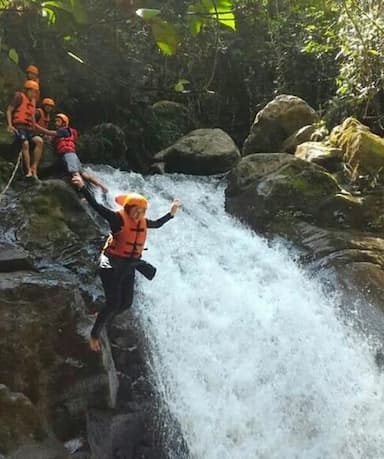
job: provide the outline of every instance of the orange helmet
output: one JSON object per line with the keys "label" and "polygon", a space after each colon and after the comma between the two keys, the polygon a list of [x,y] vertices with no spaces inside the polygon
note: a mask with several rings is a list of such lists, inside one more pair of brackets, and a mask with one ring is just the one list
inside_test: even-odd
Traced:
{"label": "orange helmet", "polygon": [[37,76],[39,75],[39,69],[35,66],[33,65],[29,65],[26,69],[26,73],[31,73]]}
{"label": "orange helmet", "polygon": [[59,118],[60,119],[64,122],[66,128],[67,126],[68,128],[70,120],[68,116],[62,113],[57,113],[59,114],[56,114],[55,118]]}
{"label": "orange helmet", "polygon": [[147,209],[148,205],[148,203],[147,199],[143,196],[139,194],[135,193],[129,193],[131,194],[124,195],[120,195],[115,198],[115,202],[124,207],[127,205],[132,206],[138,206]]}
{"label": "orange helmet", "polygon": [[41,105],[46,105],[54,107],[55,105],[55,101],[51,98],[44,98],[42,101]]}
{"label": "orange helmet", "polygon": [[32,80],[26,80],[24,83],[24,89],[33,89],[38,91],[39,89],[39,85],[36,81]]}

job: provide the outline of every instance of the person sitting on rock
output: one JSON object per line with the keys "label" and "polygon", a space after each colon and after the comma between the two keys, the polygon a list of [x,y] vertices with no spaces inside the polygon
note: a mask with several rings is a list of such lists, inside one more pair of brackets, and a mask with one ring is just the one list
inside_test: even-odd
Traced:
{"label": "person sitting on rock", "polygon": [[[35,133],[35,129],[40,130],[35,124],[36,99],[36,95],[39,90],[39,86],[37,82],[32,80],[27,80],[24,84],[24,92],[19,91],[15,93],[13,100],[7,107],[6,111],[7,131],[16,135],[16,142],[21,148],[26,177],[37,177],[37,169],[42,155],[43,147],[43,139]],[[31,147],[33,147],[31,160]]]}
{"label": "person sitting on rock", "polygon": [[41,103],[41,107],[36,109],[35,116],[35,123],[42,127],[48,129],[51,121],[51,115],[53,110],[55,106],[55,102],[54,99],[50,98],[44,98]]}
{"label": "person sitting on rock", "polygon": [[172,202],[169,213],[156,220],[150,220],[145,217],[148,204],[146,197],[136,193],[118,196],[114,200],[123,208],[117,212],[105,207],[97,202],[85,185],[80,175],[72,177],[72,182],[79,188],[89,203],[110,225],[111,233],[101,253],[99,261],[99,272],[104,290],[106,303],[104,307],[97,316],[91,332],[90,341],[90,348],[94,351],[100,351],[100,343],[99,338],[104,325],[111,321],[115,315],[120,313],[129,308],[133,302],[135,271],[138,271],[151,281],[155,275],[157,269],[141,258],[147,234],[147,228],[159,228],[174,217],[181,204],[177,199]]}
{"label": "person sitting on rock", "polygon": [[44,129],[41,130],[45,134],[53,137],[53,144],[57,153],[59,154],[62,165],[66,173],[72,176],[80,174],[83,179],[101,188],[104,193],[108,192],[107,188],[99,179],[92,175],[83,171],[81,163],[76,153],[76,141],[78,137],[78,134],[76,129],[69,127],[70,122],[68,115],[59,112],[55,117],[55,123],[56,131]]}

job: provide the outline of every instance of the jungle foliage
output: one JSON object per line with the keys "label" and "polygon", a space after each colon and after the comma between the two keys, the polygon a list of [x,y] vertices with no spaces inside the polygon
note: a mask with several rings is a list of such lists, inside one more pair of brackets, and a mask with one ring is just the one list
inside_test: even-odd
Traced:
{"label": "jungle foliage", "polygon": [[[31,0],[0,0],[0,56],[13,62],[23,69],[28,63],[35,63],[41,68],[43,93],[57,96],[62,107],[72,114],[76,123],[84,127],[105,121],[111,121],[121,125],[135,147],[152,153],[172,141],[186,130],[198,127],[220,126],[240,143],[246,135],[256,112],[277,94],[288,93],[300,96],[322,113],[331,125],[348,115],[356,116],[380,131],[382,118],[384,18],[382,2],[377,0],[56,0],[42,2]],[[167,106],[164,101],[171,102],[171,112],[152,108]]]}

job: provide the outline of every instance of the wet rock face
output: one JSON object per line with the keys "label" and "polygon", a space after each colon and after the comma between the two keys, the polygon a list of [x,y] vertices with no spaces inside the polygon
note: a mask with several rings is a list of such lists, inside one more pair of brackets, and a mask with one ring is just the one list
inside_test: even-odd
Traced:
{"label": "wet rock face", "polygon": [[74,434],[81,424],[83,415],[88,406],[108,406],[110,402],[109,386],[105,371],[99,358],[89,350],[86,337],[91,322],[85,313],[86,309],[79,291],[73,288],[73,279],[47,274],[31,274],[20,272],[0,275],[0,312],[3,319],[0,325],[0,343],[2,350],[0,358],[0,369],[1,381],[13,390],[25,395],[54,429],[60,438],[67,438]]}
{"label": "wet rock face", "polygon": [[257,231],[270,236],[280,236],[294,243],[301,253],[301,259],[315,270],[326,269],[333,271],[336,289],[341,289],[349,298],[346,305],[354,304],[359,297],[365,314],[370,315],[367,311],[367,305],[375,305],[384,311],[384,300],[382,296],[382,284],[384,277],[384,220],[382,216],[384,197],[380,188],[377,193],[353,196],[341,188],[333,177],[321,167],[286,154],[257,154],[244,157],[228,176],[228,186],[226,192],[226,209]]}
{"label": "wet rock face", "polygon": [[318,116],[313,108],[312,108],[303,100],[295,96],[289,95],[279,95],[265,106],[261,111],[257,113],[255,120],[250,130],[250,134],[245,141],[242,151],[243,156],[259,152],[268,153],[284,151],[283,144],[294,133],[305,126],[310,125],[318,121]]}
{"label": "wet rock face", "polygon": [[175,172],[200,175],[208,175],[221,173],[229,171],[240,159],[240,154],[238,149],[234,142],[225,132],[220,129],[198,129],[183,137],[172,146],[156,154],[153,159],[152,170],[159,173],[161,169],[166,172]]}
{"label": "wet rock face", "polygon": [[[130,320],[110,336],[112,347],[103,332],[103,355],[92,353],[88,346],[89,331],[95,319],[92,313],[104,304],[100,281],[96,274],[96,260],[108,229],[67,182],[49,179],[40,183],[28,184],[18,181],[10,189],[0,207],[0,347],[0,398],[0,454],[10,459],[68,459],[63,443],[81,445],[71,457],[82,459],[90,459],[92,452],[107,454],[94,457],[112,457],[116,453],[121,457],[165,459],[162,422],[157,418],[156,396],[149,382],[143,345],[144,339],[139,339]],[[101,437],[99,428],[102,424],[107,429]],[[90,416],[97,410],[97,417]]]}
{"label": "wet rock face", "polygon": [[25,395],[20,393],[11,392],[7,386],[0,384],[0,454],[4,454],[16,448],[23,441],[30,441],[34,439],[40,439],[46,437],[46,433],[42,425],[40,416],[37,409]]}

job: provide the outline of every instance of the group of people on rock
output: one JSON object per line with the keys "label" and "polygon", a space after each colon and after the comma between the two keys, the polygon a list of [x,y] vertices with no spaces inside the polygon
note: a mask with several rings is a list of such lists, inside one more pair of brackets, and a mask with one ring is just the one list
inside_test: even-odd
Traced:
{"label": "group of people on rock", "polygon": [[[45,97],[40,101],[40,90],[39,69],[34,65],[29,65],[26,69],[26,77],[22,91],[17,91],[6,110],[7,131],[15,135],[15,140],[22,153],[25,176],[27,178],[38,178],[38,166],[42,156],[44,147],[43,137],[52,139],[53,146],[58,154],[62,169],[73,177],[80,174],[83,179],[101,188],[104,192],[108,191],[102,182],[93,175],[83,171],[80,161],[76,153],[76,142],[78,135],[76,129],[71,128],[69,116],[60,112],[51,117],[56,104],[53,98]],[[54,120],[55,130],[50,130],[50,124]]]}
{"label": "group of people on rock", "polygon": [[[129,308],[133,301],[135,274],[136,270],[150,280],[155,276],[156,268],[142,259],[148,229],[160,227],[174,217],[181,205],[180,201],[176,199],[172,202],[168,213],[156,220],[145,218],[148,202],[144,196],[134,193],[117,196],[114,201],[122,208],[117,212],[106,207],[96,201],[86,184],[88,182],[100,187],[104,192],[108,191],[98,178],[83,171],[76,150],[77,131],[69,126],[71,122],[66,114],[58,113],[52,118],[55,102],[52,98],[43,98],[40,104],[39,69],[31,64],[26,70],[26,78],[22,91],[16,92],[6,111],[7,127],[8,131],[15,134],[16,140],[21,149],[26,177],[38,177],[38,165],[43,153],[44,141],[42,135],[51,138],[56,151],[66,172],[71,176],[72,184],[77,187],[90,204],[109,224],[111,233],[101,253],[98,268],[105,294],[106,304],[97,316],[91,332],[89,344],[93,351],[101,351],[100,335],[103,328],[118,314]],[[54,120],[56,130],[49,130],[50,123]],[[36,104],[41,105],[37,109]]]}

